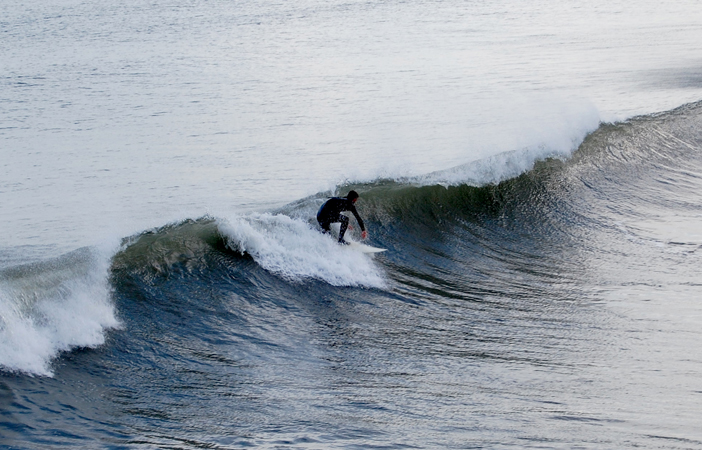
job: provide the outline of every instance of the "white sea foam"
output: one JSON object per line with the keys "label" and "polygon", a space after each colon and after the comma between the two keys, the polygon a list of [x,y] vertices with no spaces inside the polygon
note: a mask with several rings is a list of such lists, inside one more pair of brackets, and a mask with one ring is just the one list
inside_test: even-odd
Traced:
{"label": "white sea foam", "polygon": [[107,277],[109,258],[94,250],[82,249],[57,260],[9,269],[0,273],[0,367],[6,370],[23,372],[31,375],[53,376],[51,362],[60,352],[80,347],[96,347],[104,343],[106,330],[120,326],[110,301]]}
{"label": "white sea foam", "polygon": [[386,284],[381,269],[376,265],[371,257],[339,245],[328,236],[323,235],[304,221],[283,215],[263,214],[254,213],[219,220],[219,230],[227,237],[230,248],[250,254],[261,267],[290,281],[299,282],[309,279],[319,279],[335,286],[358,286],[383,288]]}

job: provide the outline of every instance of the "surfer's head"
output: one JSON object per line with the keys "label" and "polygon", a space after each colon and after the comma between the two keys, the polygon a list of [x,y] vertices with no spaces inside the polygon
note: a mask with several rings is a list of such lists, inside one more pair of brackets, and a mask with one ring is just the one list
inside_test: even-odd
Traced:
{"label": "surfer's head", "polygon": [[359,198],[359,194],[356,191],[352,190],[346,195],[347,199],[353,202],[354,202]]}

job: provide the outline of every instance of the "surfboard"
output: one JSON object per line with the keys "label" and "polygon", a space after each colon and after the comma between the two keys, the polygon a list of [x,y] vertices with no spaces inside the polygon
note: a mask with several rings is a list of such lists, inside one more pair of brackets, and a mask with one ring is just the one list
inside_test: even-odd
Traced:
{"label": "surfboard", "polygon": [[349,249],[357,251],[364,253],[369,253],[373,254],[387,251],[387,249],[379,248],[349,240],[347,240]]}
{"label": "surfboard", "polygon": [[[354,240],[350,239],[348,233],[345,237],[346,242],[348,243],[347,247],[352,250],[357,251],[363,253],[373,254],[387,251],[387,249],[374,247],[369,245],[358,242]],[[339,224],[334,222],[330,227],[337,237],[339,233]],[[334,234],[331,235],[334,236]]]}

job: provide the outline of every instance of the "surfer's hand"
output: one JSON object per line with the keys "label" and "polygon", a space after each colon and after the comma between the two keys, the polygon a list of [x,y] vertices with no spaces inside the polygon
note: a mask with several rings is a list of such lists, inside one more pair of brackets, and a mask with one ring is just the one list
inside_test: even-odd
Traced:
{"label": "surfer's hand", "polygon": [[366,239],[368,235],[367,231],[364,230],[361,234],[361,238],[364,239]]}

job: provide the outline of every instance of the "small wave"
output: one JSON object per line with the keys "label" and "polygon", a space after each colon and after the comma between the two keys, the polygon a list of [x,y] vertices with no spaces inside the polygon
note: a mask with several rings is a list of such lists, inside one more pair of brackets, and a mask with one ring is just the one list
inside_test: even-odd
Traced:
{"label": "small wave", "polygon": [[[192,275],[201,271],[226,273],[239,264],[233,253],[252,258],[259,267],[290,282],[298,283],[313,279],[320,280],[335,286],[385,287],[382,271],[371,257],[338,245],[334,240],[320,233],[310,221],[311,209],[320,206],[318,202],[306,202],[304,206],[291,211],[296,217],[278,213],[262,213],[236,214],[222,218],[204,217],[194,220],[189,220],[148,231],[125,240],[124,249],[113,258],[112,275],[126,271],[136,275],[145,283],[187,272]],[[211,257],[216,252],[219,256]]]}
{"label": "small wave", "polygon": [[104,343],[106,330],[120,326],[110,300],[107,280],[108,258],[93,249],[84,248],[50,261],[5,269],[0,274],[0,367],[6,370],[44,376],[52,376],[51,362],[60,352],[82,347],[96,347]]}

